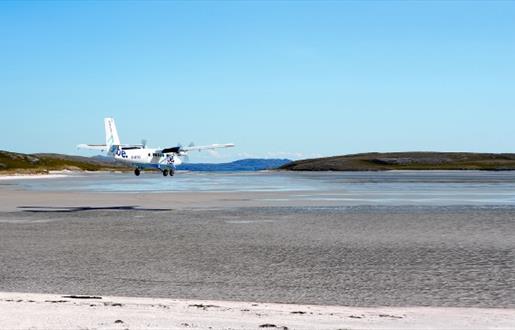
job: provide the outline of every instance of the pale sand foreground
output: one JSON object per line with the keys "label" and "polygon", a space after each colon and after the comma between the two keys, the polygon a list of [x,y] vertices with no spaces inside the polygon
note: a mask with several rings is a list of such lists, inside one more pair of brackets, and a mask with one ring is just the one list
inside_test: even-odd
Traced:
{"label": "pale sand foreground", "polygon": [[186,300],[120,297],[95,297],[98,299],[79,299],[64,295],[46,294],[8,293],[0,293],[0,329],[173,329],[339,329],[515,329],[515,309],[509,309],[406,307],[372,307],[366,308],[352,307],[305,305],[197,300]]}

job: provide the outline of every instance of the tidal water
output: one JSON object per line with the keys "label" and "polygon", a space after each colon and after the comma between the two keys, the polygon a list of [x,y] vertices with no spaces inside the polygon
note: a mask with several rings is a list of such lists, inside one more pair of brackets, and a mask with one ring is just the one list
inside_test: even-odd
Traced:
{"label": "tidal water", "polygon": [[66,177],[32,180],[19,180],[15,183],[29,190],[58,191],[129,192],[157,192],[205,191],[236,192],[240,191],[273,192],[288,192],[288,199],[319,201],[334,201],[341,205],[506,205],[515,206],[515,172],[451,171],[393,171],[391,172],[302,172],[241,172],[233,173],[179,172],[173,177],[164,177],[158,173],[144,173],[139,178],[129,173],[74,174]]}

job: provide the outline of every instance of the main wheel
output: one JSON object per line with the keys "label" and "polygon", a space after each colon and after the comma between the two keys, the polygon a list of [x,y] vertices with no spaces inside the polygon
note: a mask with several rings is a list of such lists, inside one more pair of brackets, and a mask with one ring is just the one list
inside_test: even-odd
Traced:
{"label": "main wheel", "polygon": [[137,177],[138,176],[140,175],[140,171],[137,167],[134,171],[134,173]]}
{"label": "main wheel", "polygon": [[174,169],[170,169],[170,173],[169,171],[170,176],[174,176],[175,172],[175,170]]}
{"label": "main wheel", "polygon": [[164,169],[162,173],[163,175],[164,176],[168,176],[168,172],[169,173],[167,169],[165,169],[165,171]]}

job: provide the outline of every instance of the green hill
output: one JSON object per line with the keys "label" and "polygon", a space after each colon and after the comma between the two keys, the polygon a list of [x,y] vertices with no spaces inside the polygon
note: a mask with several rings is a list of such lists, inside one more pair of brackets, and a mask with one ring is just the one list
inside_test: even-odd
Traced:
{"label": "green hill", "polygon": [[490,170],[494,171],[507,170],[515,170],[515,154],[471,153],[439,152],[397,152],[393,153],[369,153],[310,159],[295,161],[280,167],[280,169],[298,171],[374,171],[397,170]]}
{"label": "green hill", "polygon": [[106,170],[130,170],[130,168],[120,164],[79,156],[71,156],[59,154],[26,154],[4,151],[0,150],[0,173],[45,173],[52,170],[87,170],[91,171]]}

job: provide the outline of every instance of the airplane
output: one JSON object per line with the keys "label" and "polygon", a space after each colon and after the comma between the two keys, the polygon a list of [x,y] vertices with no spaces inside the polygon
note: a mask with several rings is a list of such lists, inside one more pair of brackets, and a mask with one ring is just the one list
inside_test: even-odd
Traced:
{"label": "airplane", "polygon": [[134,169],[134,174],[138,177],[143,169],[157,169],[161,171],[164,176],[173,176],[176,170],[176,166],[182,163],[181,157],[187,156],[188,151],[195,151],[210,150],[220,148],[234,147],[234,143],[222,144],[214,144],[203,146],[195,146],[191,145],[187,147],[179,146],[164,148],[147,148],[146,143],[131,145],[125,144],[121,144],[113,118],[104,118],[106,140],[106,144],[80,144],[76,146],[80,149],[98,150],[103,152],[107,151],[107,155],[112,157],[116,160],[130,164]]}

